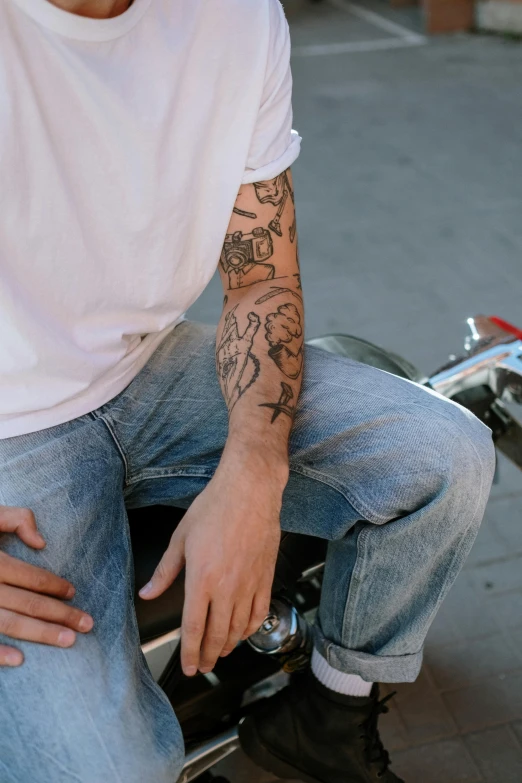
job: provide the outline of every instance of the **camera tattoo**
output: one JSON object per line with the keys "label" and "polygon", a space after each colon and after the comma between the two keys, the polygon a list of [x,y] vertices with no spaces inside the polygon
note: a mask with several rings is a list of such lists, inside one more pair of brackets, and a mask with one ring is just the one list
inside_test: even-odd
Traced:
{"label": "camera tattoo", "polygon": [[268,354],[282,372],[291,379],[297,379],[301,373],[303,364],[303,346],[304,338],[300,312],[293,303],[287,303],[278,307],[276,312],[267,315],[265,325],[265,336],[270,346]]}
{"label": "camera tattoo", "polygon": [[220,342],[216,349],[216,360],[218,376],[222,386],[225,399],[230,413],[238,400],[259,376],[260,366],[259,360],[251,351],[254,339],[260,325],[260,317],[252,311],[248,315],[248,325],[242,334],[240,334],[235,312],[238,304],[226,315]]}
{"label": "camera tattoo", "polygon": [[265,407],[273,409],[273,414],[271,420],[273,424],[280,414],[284,413],[293,419],[295,412],[295,405],[293,408],[290,404],[294,397],[292,389],[288,384],[281,382],[281,386],[282,388],[280,397],[277,403],[261,403],[258,407]]}
{"label": "camera tattoo", "polygon": [[269,231],[261,226],[253,229],[252,233],[246,234],[240,231],[226,235],[220,259],[220,263],[223,270],[228,277],[229,290],[241,288],[259,282],[274,279],[275,273],[275,267],[265,262],[272,257],[274,251],[272,239]]}

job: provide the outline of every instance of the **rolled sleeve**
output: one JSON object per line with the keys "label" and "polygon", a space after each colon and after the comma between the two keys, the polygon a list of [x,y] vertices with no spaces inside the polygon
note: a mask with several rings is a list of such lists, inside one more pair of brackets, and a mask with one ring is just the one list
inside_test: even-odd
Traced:
{"label": "rolled sleeve", "polygon": [[292,109],[292,77],[290,65],[290,35],[283,9],[279,0],[269,0],[270,31],[264,91],[252,138],[242,183],[248,184],[273,178],[293,164],[300,152],[301,138],[292,127],[293,116]]}

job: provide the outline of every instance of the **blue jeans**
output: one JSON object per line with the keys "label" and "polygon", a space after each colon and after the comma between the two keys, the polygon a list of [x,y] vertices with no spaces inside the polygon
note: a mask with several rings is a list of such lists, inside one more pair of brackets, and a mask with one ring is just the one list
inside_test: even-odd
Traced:
{"label": "blue jeans", "polygon": [[[214,370],[214,329],[185,321],[163,342],[144,369],[125,391],[103,407],[74,421],[36,433],[0,441],[0,504],[31,507],[48,545],[44,551],[32,551],[13,536],[3,536],[1,549],[70,579],[78,589],[73,602],[94,615],[94,630],[67,650],[20,642],[26,661],[21,668],[0,670],[0,780],[4,783],[174,783],[184,760],[180,728],[167,699],[152,679],[140,650],[131,586],[132,569],[126,508],[159,504],[188,507],[216,470],[227,433],[227,413]],[[480,525],[495,466],[490,431],[468,412],[411,382],[309,347],[302,393],[291,440],[291,470],[282,508],[282,528],[321,537],[330,541],[315,643],[333,666],[372,681],[413,681],[420,670],[424,637],[443,599],[462,566]]]}

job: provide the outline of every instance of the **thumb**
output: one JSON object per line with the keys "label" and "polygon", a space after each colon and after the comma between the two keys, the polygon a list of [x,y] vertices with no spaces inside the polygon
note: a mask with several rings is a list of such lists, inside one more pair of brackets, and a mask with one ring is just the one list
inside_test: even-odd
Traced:
{"label": "thumb", "polygon": [[24,543],[33,548],[42,549],[45,545],[45,541],[37,529],[35,518],[33,512],[27,508],[7,507],[0,507],[0,532],[5,533],[15,533]]}
{"label": "thumb", "polygon": [[185,562],[184,547],[184,542],[182,538],[174,533],[171,539],[168,547],[149,582],[139,591],[140,597],[147,600],[156,598],[167,590],[179,574],[184,566]]}

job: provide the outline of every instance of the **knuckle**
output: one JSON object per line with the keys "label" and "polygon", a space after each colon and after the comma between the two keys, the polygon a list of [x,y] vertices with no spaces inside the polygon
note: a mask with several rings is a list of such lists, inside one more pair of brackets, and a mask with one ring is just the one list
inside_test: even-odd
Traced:
{"label": "knuckle", "polygon": [[43,592],[50,587],[50,581],[47,575],[43,572],[36,570],[35,572],[34,570],[33,583],[35,591]]}
{"label": "knuckle", "polygon": [[0,631],[5,635],[9,636],[15,633],[17,629],[17,620],[16,616],[11,612],[7,610],[0,610]]}
{"label": "knuckle", "polygon": [[161,560],[158,565],[154,573],[153,578],[156,581],[164,581],[167,575],[167,571],[166,566],[164,560]]}
{"label": "knuckle", "polygon": [[26,613],[30,616],[36,617],[41,615],[45,607],[45,602],[40,596],[32,595],[26,599],[25,604],[25,609]]}
{"label": "knuckle", "polygon": [[230,628],[230,636],[239,636],[243,632],[247,625],[247,623],[244,619],[242,620],[236,620],[232,621]]}
{"label": "knuckle", "polygon": [[223,633],[211,632],[207,637],[205,641],[207,646],[210,648],[222,648],[227,640],[227,636]]}
{"label": "knuckle", "polygon": [[28,525],[35,525],[35,516],[32,510],[28,508],[20,508],[18,511],[18,517],[21,523]]}
{"label": "knuckle", "polygon": [[189,620],[184,623],[183,629],[186,635],[192,637],[196,637],[202,635],[204,629],[202,623],[195,620]]}

